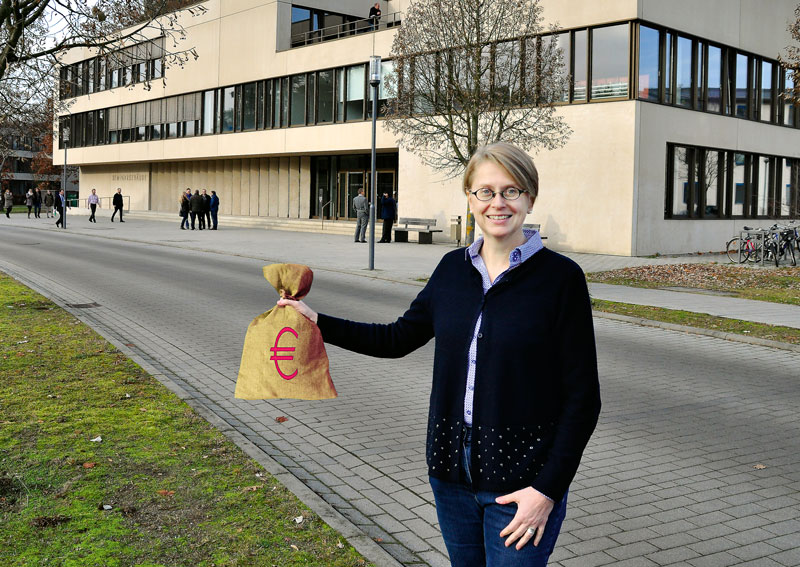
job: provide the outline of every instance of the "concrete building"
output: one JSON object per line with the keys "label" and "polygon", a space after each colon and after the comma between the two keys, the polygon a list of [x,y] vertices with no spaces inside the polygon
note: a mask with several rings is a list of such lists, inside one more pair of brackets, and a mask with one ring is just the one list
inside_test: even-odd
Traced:
{"label": "concrete building", "polygon": [[[21,130],[8,128],[0,131],[0,190],[10,189],[13,195],[15,204],[23,204],[28,190],[39,186],[43,189],[59,190],[61,186],[63,176],[52,174],[39,174],[34,172],[33,163],[34,159],[43,149],[42,140]],[[67,184],[69,195],[77,197],[77,175],[68,176]]]}
{"label": "concrete building", "polygon": [[[776,59],[792,41],[786,29],[795,9],[795,0],[705,0],[607,0],[603,2],[542,0],[545,20],[563,30],[559,38],[570,66],[571,86],[558,110],[574,131],[566,147],[534,155],[540,172],[540,196],[528,221],[538,223],[554,249],[628,255],[722,250],[726,240],[745,224],[765,225],[800,218],[800,135],[797,108],[778,96],[792,80]],[[130,66],[112,70],[89,52],[69,52],[61,75],[65,96],[75,100],[60,124],[72,127],[68,161],[79,166],[82,191],[95,187],[104,198],[121,186],[133,209],[176,213],[181,189],[215,189],[221,198],[221,214],[264,219],[266,223],[290,219],[327,230],[350,229],[353,196],[368,183],[371,135],[366,63],[372,53],[386,57],[410,0],[382,1],[383,16],[376,30],[366,18],[371,2],[306,0],[207,0],[202,15],[181,14],[180,20],[199,57],[178,68],[163,66],[163,38],[133,47],[142,55]],[[378,190],[396,193],[400,217],[434,217],[445,230],[438,238],[448,239],[450,216],[464,214],[465,202],[459,180],[447,179],[423,165],[418,157],[398,147],[392,135],[378,127]],[[140,79],[165,77],[146,86]],[[393,64],[384,58],[384,71],[390,72]]]}

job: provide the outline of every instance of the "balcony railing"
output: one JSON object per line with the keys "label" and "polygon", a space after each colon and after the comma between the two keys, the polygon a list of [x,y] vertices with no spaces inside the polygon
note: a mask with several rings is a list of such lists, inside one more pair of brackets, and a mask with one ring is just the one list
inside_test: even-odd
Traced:
{"label": "balcony railing", "polygon": [[371,18],[356,20],[333,26],[331,26],[297,34],[291,36],[291,47],[294,48],[331,40],[339,39],[355,35],[392,28],[401,25],[402,12],[395,12],[382,17],[376,22]]}

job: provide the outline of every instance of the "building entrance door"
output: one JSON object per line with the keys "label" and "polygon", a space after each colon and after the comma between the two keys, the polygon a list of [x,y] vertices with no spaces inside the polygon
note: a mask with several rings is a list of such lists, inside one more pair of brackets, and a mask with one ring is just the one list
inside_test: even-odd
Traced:
{"label": "building entrance door", "polygon": [[364,189],[366,195],[366,188],[365,184],[366,174],[364,171],[339,171],[339,181],[337,211],[337,218],[342,219],[350,219],[355,218],[356,214],[351,203],[358,193],[359,189]]}

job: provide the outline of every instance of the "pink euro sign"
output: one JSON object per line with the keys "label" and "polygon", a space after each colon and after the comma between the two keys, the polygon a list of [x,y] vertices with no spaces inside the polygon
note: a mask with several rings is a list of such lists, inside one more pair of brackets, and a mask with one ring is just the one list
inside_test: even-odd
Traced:
{"label": "pink euro sign", "polygon": [[291,352],[295,352],[295,347],[277,346],[283,334],[287,332],[292,334],[296,338],[298,338],[298,333],[289,327],[283,327],[276,337],[274,346],[269,349],[273,354],[269,359],[275,361],[276,370],[281,377],[286,380],[290,380],[297,376],[298,371],[296,369],[291,375],[284,374],[279,365],[280,360],[281,361],[293,360],[293,356],[280,354],[277,353]]}

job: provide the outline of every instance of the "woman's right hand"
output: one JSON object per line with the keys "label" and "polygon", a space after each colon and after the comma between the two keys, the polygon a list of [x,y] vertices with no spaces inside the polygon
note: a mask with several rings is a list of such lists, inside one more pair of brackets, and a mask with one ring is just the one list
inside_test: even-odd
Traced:
{"label": "woman's right hand", "polygon": [[286,299],[282,298],[277,301],[277,305],[281,307],[289,306],[293,308],[301,314],[316,324],[318,319],[318,314],[302,301],[298,300]]}

